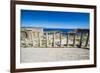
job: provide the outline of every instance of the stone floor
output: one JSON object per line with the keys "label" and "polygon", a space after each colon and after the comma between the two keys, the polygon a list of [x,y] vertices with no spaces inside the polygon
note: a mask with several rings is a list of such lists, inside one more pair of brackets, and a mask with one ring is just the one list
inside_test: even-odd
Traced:
{"label": "stone floor", "polygon": [[89,50],[88,49],[76,48],[21,48],[21,63],[25,63],[36,62],[48,62],[61,61],[76,60],[84,60],[89,59]]}

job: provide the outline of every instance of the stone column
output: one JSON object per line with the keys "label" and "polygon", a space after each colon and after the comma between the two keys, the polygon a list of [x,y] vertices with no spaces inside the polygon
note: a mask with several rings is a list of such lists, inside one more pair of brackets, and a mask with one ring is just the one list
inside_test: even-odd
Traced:
{"label": "stone column", "polygon": [[89,33],[88,31],[87,36],[85,47],[87,47],[89,39]]}
{"label": "stone column", "polygon": [[61,46],[61,42],[62,34],[60,32],[60,48]]}
{"label": "stone column", "polygon": [[54,48],[55,46],[55,33],[53,33],[53,44],[52,44]]}
{"label": "stone column", "polygon": [[66,34],[67,36],[67,38],[66,43],[68,47],[68,33]]}
{"label": "stone column", "polygon": [[48,33],[46,31],[46,47],[48,47]]}
{"label": "stone column", "polygon": [[75,33],[73,33],[73,47],[75,44]]}

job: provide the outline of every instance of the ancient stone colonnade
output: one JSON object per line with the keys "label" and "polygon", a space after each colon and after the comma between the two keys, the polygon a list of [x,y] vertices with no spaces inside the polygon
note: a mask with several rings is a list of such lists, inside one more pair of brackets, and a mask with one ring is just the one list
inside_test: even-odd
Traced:
{"label": "ancient stone colonnade", "polygon": [[[89,42],[89,30],[87,33],[87,29],[86,31],[85,29],[83,33],[82,30],[78,30],[78,34],[79,33],[77,36],[77,32],[62,33],[58,33],[52,32],[51,34],[47,32],[45,32],[44,33],[43,28],[35,28],[37,27],[33,28],[27,28],[29,27],[25,28],[21,28],[21,43],[22,45],[20,46],[25,47],[31,47],[29,46],[34,47],[70,47],[70,45],[74,47],[79,47],[79,48],[83,47],[87,48],[88,47],[89,49],[89,44],[88,46]],[[85,43],[82,42],[83,40],[84,42]],[[78,42],[77,46],[76,44]],[[85,33],[85,37],[84,35]],[[84,40],[85,38],[85,42]],[[79,40],[77,41],[75,40]]]}

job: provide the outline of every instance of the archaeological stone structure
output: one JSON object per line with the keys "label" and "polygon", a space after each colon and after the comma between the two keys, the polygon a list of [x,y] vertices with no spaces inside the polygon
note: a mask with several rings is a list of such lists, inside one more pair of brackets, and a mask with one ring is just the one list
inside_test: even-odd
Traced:
{"label": "archaeological stone structure", "polygon": [[[39,27],[21,27],[21,46],[23,47],[28,46],[32,46],[39,45],[35,42],[37,42],[41,39],[37,39],[42,36],[43,32],[43,28]],[[35,38],[35,39],[34,40],[34,38]]]}

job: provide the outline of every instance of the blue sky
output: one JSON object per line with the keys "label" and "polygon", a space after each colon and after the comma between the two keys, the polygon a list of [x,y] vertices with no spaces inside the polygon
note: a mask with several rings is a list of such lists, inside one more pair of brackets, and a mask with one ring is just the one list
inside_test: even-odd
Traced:
{"label": "blue sky", "polygon": [[84,28],[82,29],[87,28],[85,29],[89,28],[89,21],[90,23],[89,19],[90,19],[89,13],[84,13],[80,12],[82,13],[76,12],[59,12],[47,11],[43,11],[29,10],[21,10],[21,27],[37,27],[52,28],[62,28],[67,29],[80,28]]}

